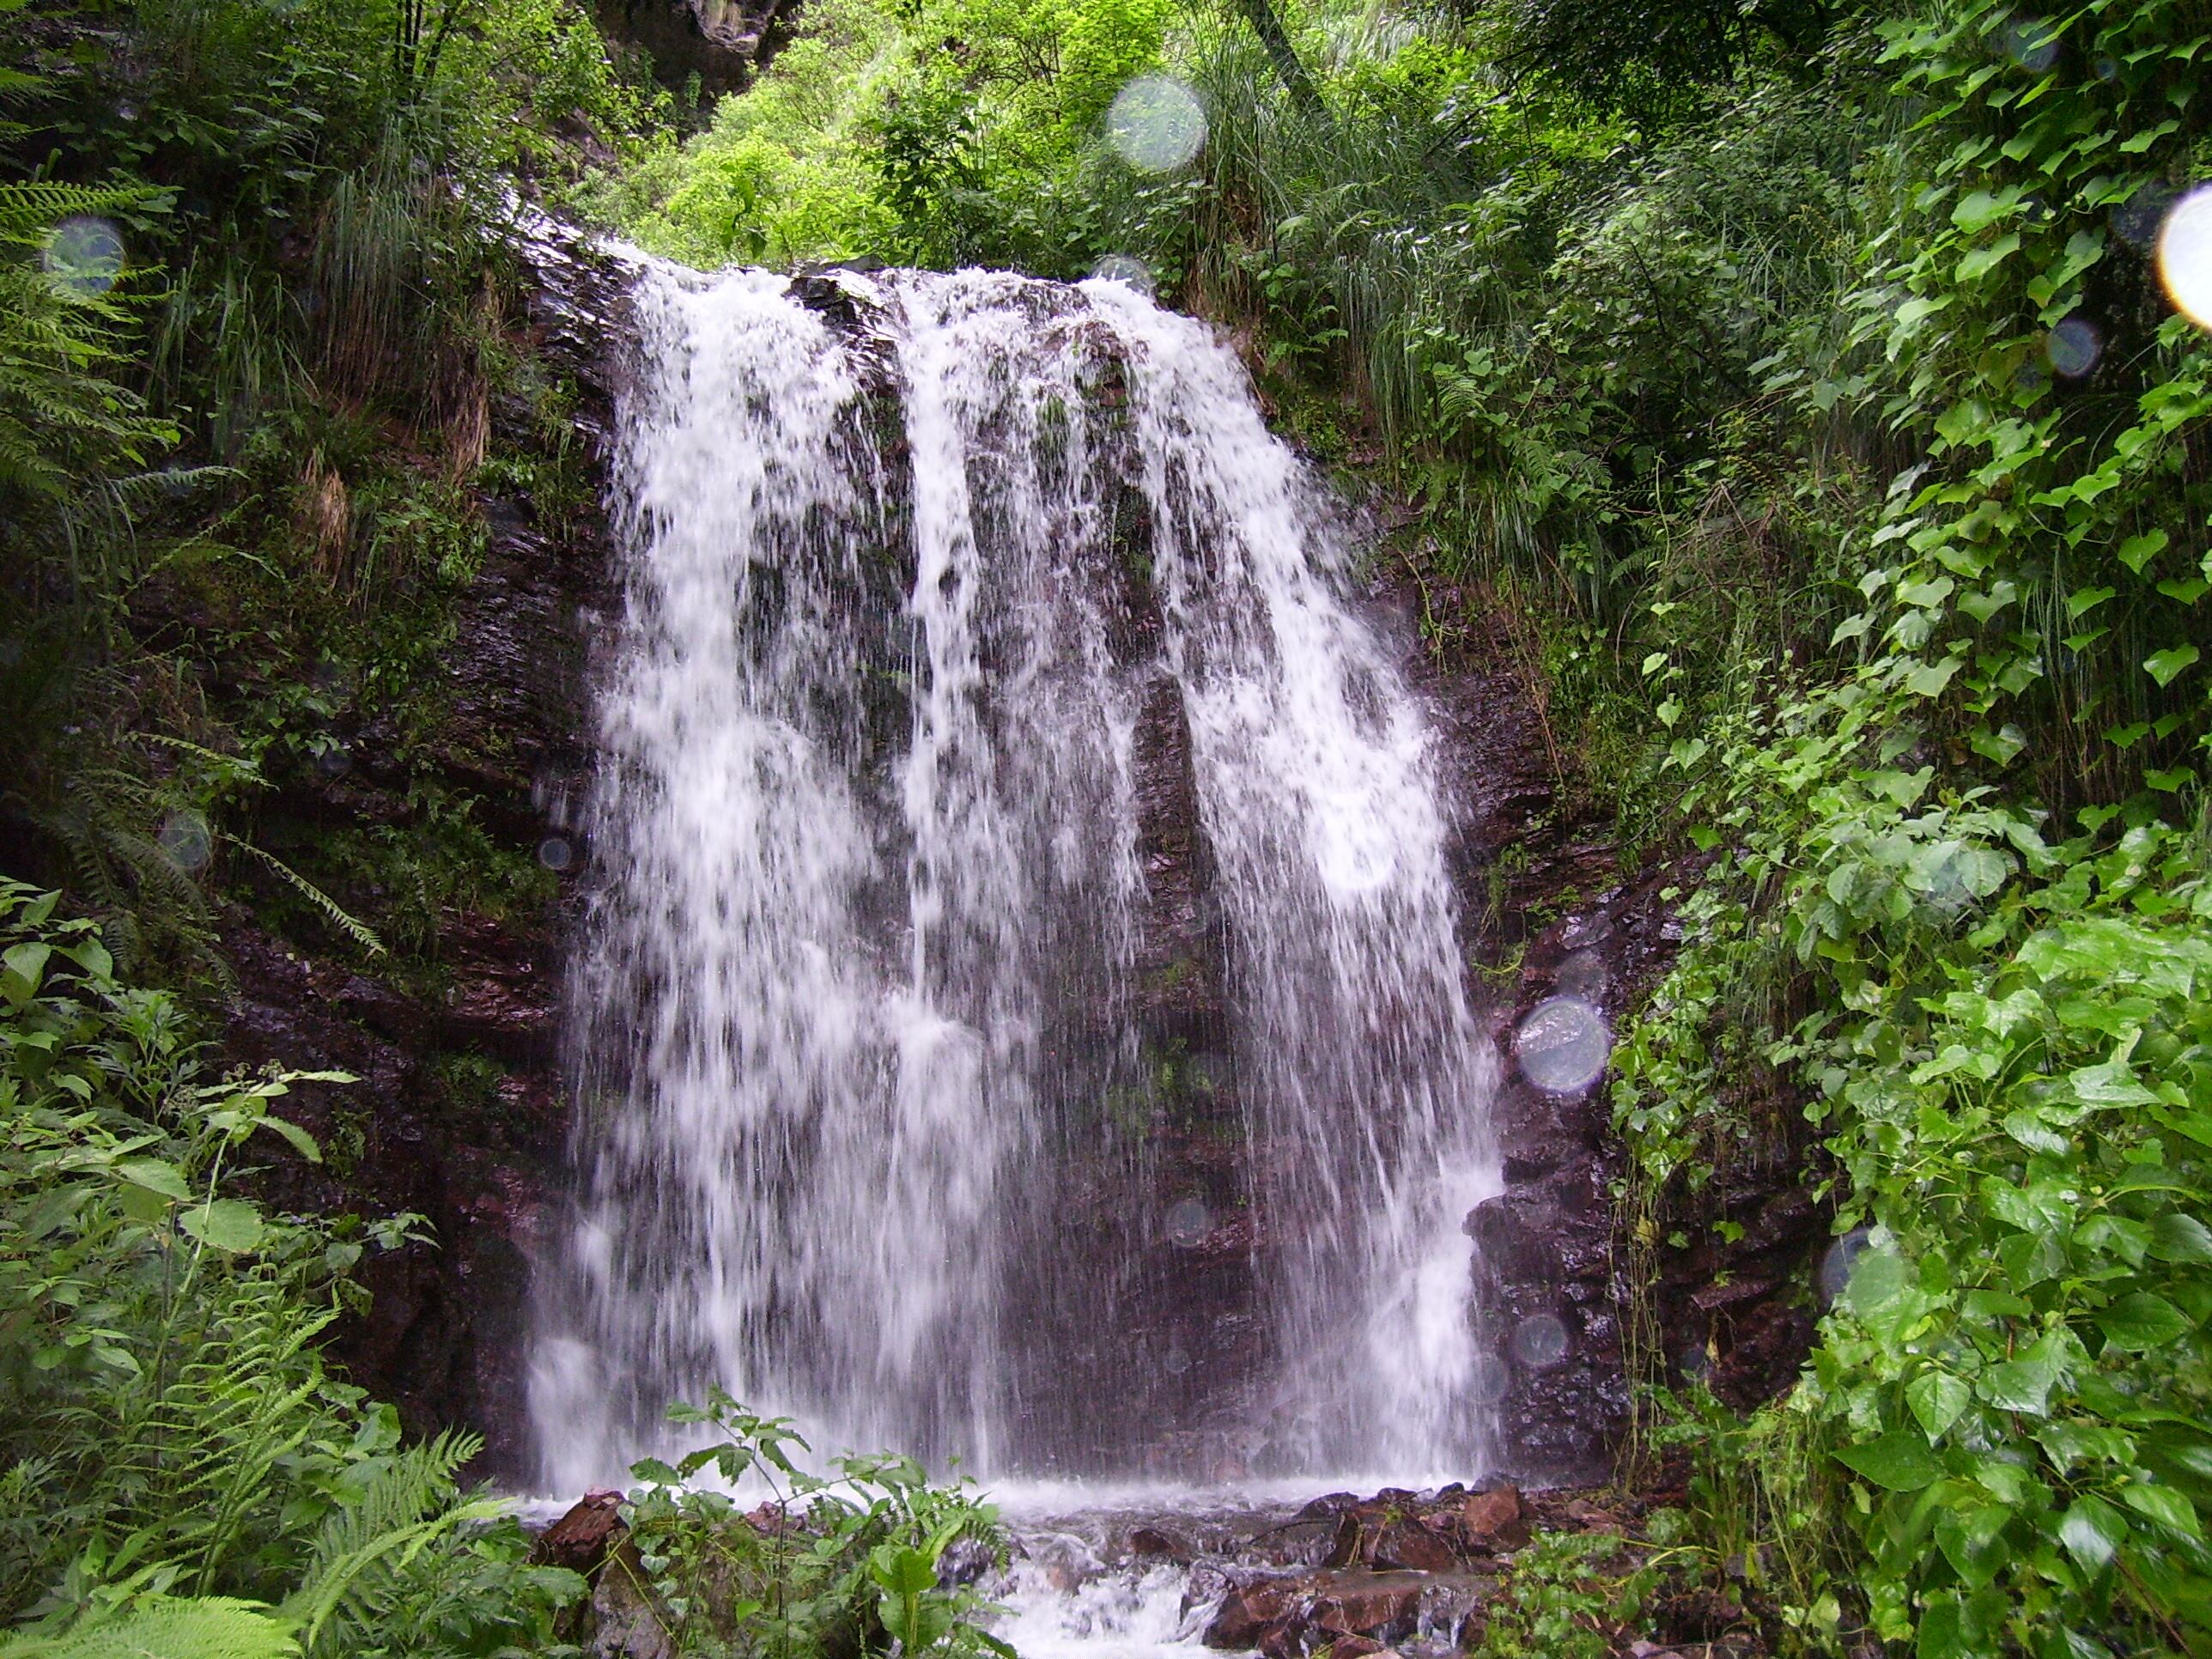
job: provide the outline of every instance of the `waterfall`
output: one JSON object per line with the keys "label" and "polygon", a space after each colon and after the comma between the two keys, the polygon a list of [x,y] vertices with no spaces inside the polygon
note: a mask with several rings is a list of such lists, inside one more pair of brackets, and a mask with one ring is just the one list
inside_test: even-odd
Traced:
{"label": "waterfall", "polygon": [[[1260,1473],[1476,1468],[1491,1455],[1463,1217],[1498,1184],[1484,1122],[1497,1062],[1469,1013],[1429,725],[1398,667],[1406,642],[1352,599],[1352,542],[1337,507],[1265,425],[1236,358],[1205,329],[1115,284],[1051,285],[997,273],[848,275],[801,299],[782,278],[648,267],[638,277],[635,370],[623,404],[616,507],[627,592],[598,694],[603,760],[587,824],[595,886],[571,986],[578,1195],[539,1315],[532,1391],[550,1482],[572,1490],[660,1445],[662,1407],[719,1383],[757,1409],[797,1416],[822,1446],[894,1447],[981,1473],[1174,1474],[1176,1432],[1202,1421]],[[1176,1285],[1182,1253],[1243,1261],[1251,1282],[1243,1376],[1213,1377],[1141,1328],[1146,1284]],[[1182,924],[1217,948],[1224,990],[1219,1052],[1197,1053],[1146,1024],[1162,972],[1147,955],[1170,873],[1197,893]],[[1162,854],[1139,775],[1151,730],[1171,730],[1194,809],[1202,881]],[[1234,1193],[1178,1193],[1206,1157],[1237,1164]],[[1184,1099],[1229,1103],[1230,1127],[1172,1116]]]}

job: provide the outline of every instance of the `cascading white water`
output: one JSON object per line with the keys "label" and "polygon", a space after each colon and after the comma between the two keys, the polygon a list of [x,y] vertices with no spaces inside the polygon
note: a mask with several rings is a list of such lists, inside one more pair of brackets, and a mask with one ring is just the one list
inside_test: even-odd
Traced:
{"label": "cascading white water", "polygon": [[653,1442],[662,1405],[720,1383],[757,1408],[799,1416],[822,1445],[895,1446],[982,1473],[1137,1467],[1139,1448],[1072,1437],[1106,1402],[1073,1399],[1075,1347],[1114,1349],[1136,1248],[1164,1230],[1152,1216],[1087,1235],[1123,1245],[1068,1249],[1072,1211],[1147,1204],[1146,1134],[1115,1110],[1158,1069],[1134,1011],[1146,878],[1133,734],[1163,685],[1178,702],[1227,964],[1230,1065],[1246,1123],[1265,1389],[1249,1427],[1252,1462],[1290,1473],[1475,1468],[1487,1456],[1464,1215],[1497,1187],[1483,1121],[1496,1062],[1468,1015],[1427,726],[1377,625],[1346,599],[1347,544],[1327,497],[1265,428],[1240,368],[1205,329],[1111,283],[1069,288],[982,272],[842,279],[858,320],[836,326],[764,275],[707,277],[653,267],[639,277],[639,372],[623,407],[619,527],[630,556],[627,607],[600,697],[605,762],[590,824],[598,890],[574,981],[580,1194],[537,1344],[532,1407],[556,1488],[608,1478]]}

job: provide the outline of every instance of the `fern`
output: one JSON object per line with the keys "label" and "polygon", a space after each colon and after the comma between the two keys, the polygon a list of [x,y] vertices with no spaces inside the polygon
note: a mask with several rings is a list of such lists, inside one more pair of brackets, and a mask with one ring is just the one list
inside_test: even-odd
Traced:
{"label": "fern", "polygon": [[0,1643],[0,1659],[286,1659],[300,1651],[286,1623],[271,1616],[264,1605],[233,1598],[147,1596],[131,1603],[119,1612],[88,1613],[57,1634],[26,1633]]}
{"label": "fern", "polygon": [[225,1566],[280,1524],[269,1503],[275,1471],[313,1435],[326,1429],[325,1377],[313,1344],[335,1316],[330,1310],[304,1310],[289,1290],[266,1274],[253,1274],[198,1295],[190,1279],[176,1287],[168,1315],[149,1333],[139,1375],[56,1414],[57,1460],[68,1457],[91,1529],[103,1536],[136,1538],[143,1552],[167,1561],[197,1589],[213,1589]]}
{"label": "fern", "polygon": [[454,1503],[457,1471],[482,1448],[480,1437],[448,1431],[394,1455],[356,1500],[327,1518],[316,1541],[301,1587],[284,1603],[283,1613],[299,1626],[308,1653],[349,1654],[370,1644],[373,1633],[391,1627],[400,1604],[419,1589],[410,1573],[424,1551],[459,1528],[503,1514],[507,1505],[495,1499]]}
{"label": "fern", "polygon": [[148,453],[174,441],[173,427],[145,413],[143,400],[109,375],[123,361],[112,341],[123,309],[107,296],[80,294],[52,279],[39,262],[46,238],[59,222],[72,216],[141,211],[160,204],[161,194],[148,187],[88,188],[46,181],[0,182],[0,501],[12,494],[64,507],[101,492],[104,475],[140,469]]}
{"label": "fern", "polygon": [[365,924],[348,913],[325,892],[281,860],[264,850],[234,836],[224,835],[220,838],[261,861],[307,898],[335,925],[362,945],[371,957],[383,954],[385,948],[377,934]]}

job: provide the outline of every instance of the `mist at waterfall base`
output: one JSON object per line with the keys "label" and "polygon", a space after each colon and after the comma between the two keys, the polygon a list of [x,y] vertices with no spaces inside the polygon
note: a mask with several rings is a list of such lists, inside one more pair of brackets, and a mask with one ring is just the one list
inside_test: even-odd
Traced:
{"label": "mist at waterfall base", "polygon": [[[686,1446],[662,1413],[719,1383],[755,1410],[795,1417],[819,1451],[891,1448],[1037,1495],[1139,1486],[1467,1477],[1496,1463],[1488,1424],[1504,1347],[1478,1340],[1465,1217],[1499,1185],[1486,1120],[1498,1061],[1469,1011],[1429,724],[1397,667],[1407,644],[1352,601],[1340,512],[1265,426],[1241,367],[1207,330],[1114,281],[1057,286],[995,273],[841,275],[835,304],[810,309],[781,277],[646,266],[637,280],[635,371],[622,410],[617,526],[629,561],[598,697],[602,764],[586,830],[595,886],[572,986],[578,1196],[538,1309],[531,1396],[549,1492],[619,1481],[634,1458]],[[1203,890],[1184,921],[1218,948],[1225,990],[1218,1046],[1193,1054],[1143,1024],[1162,861],[1139,775],[1156,729],[1176,732],[1195,809]],[[1218,1369],[1145,1323],[1143,1287],[1203,1253],[1249,1259],[1252,1297],[1224,1321]],[[1249,1149],[1226,1188],[1175,1191],[1159,1146],[1185,1095],[1228,1113],[1175,1133]]]}

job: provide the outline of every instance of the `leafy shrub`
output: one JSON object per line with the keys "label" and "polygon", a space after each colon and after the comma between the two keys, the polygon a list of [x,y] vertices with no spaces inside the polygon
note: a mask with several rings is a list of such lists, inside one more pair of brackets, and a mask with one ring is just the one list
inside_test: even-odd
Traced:
{"label": "leafy shrub", "polygon": [[[933,1486],[912,1459],[887,1455],[837,1457],[827,1478],[800,1469],[787,1449],[806,1447],[787,1419],[753,1415],[718,1389],[704,1407],[672,1407],[671,1421],[712,1426],[727,1437],[690,1453],[675,1466],[648,1458],[632,1468],[641,1483],[621,1511],[630,1529],[630,1548],[611,1558],[605,1571],[639,1574],[638,1585],[678,1652],[834,1654],[871,1650],[894,1639],[906,1655],[992,1653],[1013,1659],[1012,1651],[975,1621],[988,1606],[963,1584],[940,1587],[941,1565],[952,1545],[1002,1555],[994,1511],[961,1486]],[[765,1490],[765,1502],[743,1516],[731,1492],[745,1482]],[[719,1484],[701,1486],[696,1479],[711,1469]]]}
{"label": "leafy shrub", "polygon": [[0,881],[0,1615],[32,1622],[0,1648],[6,1655],[123,1653],[139,1642],[203,1640],[246,1652],[465,1654],[550,1634],[552,1612],[581,1589],[574,1575],[526,1565],[527,1543],[502,1504],[459,1498],[455,1479],[480,1443],[459,1434],[403,1449],[395,1415],[326,1372],[316,1341],[351,1291],[345,1276],[366,1249],[407,1237],[416,1219],[313,1222],[270,1212],[240,1186],[252,1146],[264,1130],[312,1160],[315,1143],[270,1109],[295,1082],[349,1082],[337,1073],[289,1073],[207,1081],[183,1011],[171,994],[121,985],[93,923],[55,919],[56,896]]}

